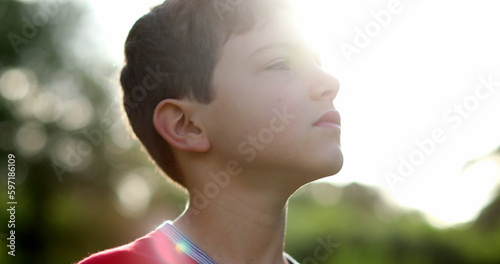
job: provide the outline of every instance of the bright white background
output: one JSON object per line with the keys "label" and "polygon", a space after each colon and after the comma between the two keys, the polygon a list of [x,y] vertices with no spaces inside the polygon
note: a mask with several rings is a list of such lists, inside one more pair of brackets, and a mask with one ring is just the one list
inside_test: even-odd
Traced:
{"label": "bright white background", "polygon": [[[486,157],[500,146],[500,84],[487,99],[477,100],[473,95],[481,77],[500,83],[500,20],[500,2],[494,0],[458,1],[402,0],[398,1],[380,0],[323,0],[296,1],[302,13],[309,36],[322,55],[325,68],[341,81],[341,90],[335,102],[342,116],[342,140],[345,163],[343,171],[327,180],[337,184],[358,182],[376,187],[389,199],[403,206],[423,210],[434,224],[443,226],[472,220],[491,198],[500,181],[499,162]],[[103,50],[114,61],[117,70],[121,67],[124,40],[133,23],[151,7],[161,2],[150,0],[118,2],[112,1],[84,0],[90,2],[93,10],[92,17],[97,23],[93,33],[104,45]],[[397,173],[401,158],[408,160],[411,154],[420,150],[415,142],[430,139],[433,132],[438,129],[444,132],[445,139],[433,149],[404,181],[391,188],[384,176],[389,172]],[[341,45],[352,45],[359,29],[364,32],[370,24],[370,41],[348,59],[342,51]],[[390,3],[399,7],[385,26],[377,24],[373,14],[385,10]],[[454,105],[469,104],[466,118],[455,112]],[[447,112],[449,117],[460,118],[461,123],[444,119]],[[478,159],[477,163],[465,168],[466,163]]]}

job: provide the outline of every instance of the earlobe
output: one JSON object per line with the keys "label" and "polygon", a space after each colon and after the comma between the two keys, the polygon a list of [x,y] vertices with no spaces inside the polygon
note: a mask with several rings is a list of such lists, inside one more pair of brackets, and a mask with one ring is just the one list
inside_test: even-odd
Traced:
{"label": "earlobe", "polygon": [[195,110],[191,103],[191,102],[185,100],[171,99],[166,99],[159,103],[156,108],[154,113],[153,120],[155,128],[160,135],[173,147],[180,150],[192,152],[204,152],[208,151],[210,147],[210,143],[202,126],[193,120],[193,114]]}

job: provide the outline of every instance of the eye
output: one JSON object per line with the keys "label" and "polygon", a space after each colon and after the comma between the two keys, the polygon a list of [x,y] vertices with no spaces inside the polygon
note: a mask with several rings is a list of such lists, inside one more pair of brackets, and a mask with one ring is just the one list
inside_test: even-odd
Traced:
{"label": "eye", "polygon": [[287,59],[280,59],[275,62],[274,62],[269,66],[268,66],[264,69],[269,70],[279,71],[282,70],[291,70],[291,62]]}

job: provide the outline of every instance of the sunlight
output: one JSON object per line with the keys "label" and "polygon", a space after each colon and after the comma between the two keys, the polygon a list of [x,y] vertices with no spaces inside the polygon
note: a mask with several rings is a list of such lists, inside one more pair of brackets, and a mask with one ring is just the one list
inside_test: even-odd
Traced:
{"label": "sunlight", "polygon": [[[342,116],[342,148],[345,159],[343,170],[329,180],[335,183],[361,182],[385,189],[400,205],[421,210],[445,225],[471,220],[488,201],[490,192],[499,179],[491,162],[476,164],[460,175],[461,170],[467,162],[491,152],[499,143],[500,127],[488,121],[497,119],[499,108],[498,93],[489,95],[485,100],[477,100],[475,108],[461,116],[456,115],[457,107],[474,99],[474,89],[488,80],[495,85],[498,80],[493,58],[500,58],[500,54],[494,44],[500,43],[498,35],[488,33],[492,26],[491,21],[482,18],[494,17],[487,5],[455,4],[456,11],[447,13],[446,18],[451,24],[443,23],[443,10],[447,10],[451,2],[433,4],[431,9],[425,3],[405,1],[376,1],[361,5],[357,2],[339,2],[318,0],[306,1],[294,0],[304,34],[322,57],[323,68],[339,79],[341,87],[334,104]],[[397,186],[392,193],[384,177],[388,172],[394,172],[401,167],[401,159],[409,159],[436,130],[443,133],[443,143],[434,144],[427,156]],[[461,10],[488,12],[474,20],[474,24],[461,20]],[[442,25],[447,33],[445,37],[436,25]],[[346,46],[356,48],[355,52],[342,50]],[[456,142],[460,142],[461,151],[456,151]],[[426,17],[425,21],[420,19],[423,13]],[[455,62],[460,56],[460,63]]]}
{"label": "sunlight", "polygon": [[335,14],[336,3],[331,1],[313,0],[309,1],[293,0],[293,4],[297,14],[302,33],[310,45],[321,55],[323,66],[328,69],[328,64],[330,61],[333,39],[335,38],[335,34],[326,34],[329,32],[333,33],[335,25],[332,21]]}
{"label": "sunlight", "polygon": [[[481,205],[486,204],[494,197],[496,189],[499,187],[500,171],[500,163],[492,158],[485,158],[470,165],[463,171],[461,177],[467,180],[463,184],[465,189],[469,190],[470,192],[461,194],[466,198],[461,201],[461,206],[451,207],[449,211],[447,211],[448,215],[447,219],[460,219],[463,221],[471,217],[466,212],[474,209],[475,208],[480,208]],[[463,210],[467,206],[471,206],[470,210]],[[496,186],[497,188],[491,188]]]}
{"label": "sunlight", "polygon": [[[324,1],[320,2],[316,0],[309,1],[305,1],[295,0],[293,3],[295,8],[302,27],[302,31],[308,41],[309,39],[311,43],[315,48],[319,48],[323,42],[321,39],[324,35],[324,31],[321,30],[321,25],[319,22],[319,18],[325,17],[326,13],[322,13],[332,8],[331,7],[332,3]],[[318,8],[318,4],[321,4],[323,8]]]}

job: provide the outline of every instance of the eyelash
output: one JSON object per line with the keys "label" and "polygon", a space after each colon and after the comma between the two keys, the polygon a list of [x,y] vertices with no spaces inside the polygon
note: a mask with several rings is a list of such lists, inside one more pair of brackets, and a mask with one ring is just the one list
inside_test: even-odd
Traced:
{"label": "eyelash", "polygon": [[273,70],[277,71],[282,70],[291,70],[291,64],[289,60],[287,59],[280,59],[280,60],[267,67],[266,66],[266,70]]}

